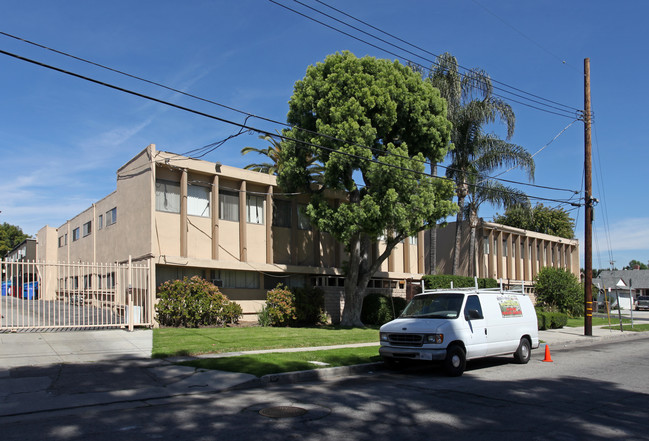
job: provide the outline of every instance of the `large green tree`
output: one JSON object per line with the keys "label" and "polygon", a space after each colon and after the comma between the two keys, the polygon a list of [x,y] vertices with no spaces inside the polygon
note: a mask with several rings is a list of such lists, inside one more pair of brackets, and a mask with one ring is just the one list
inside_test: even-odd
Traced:
{"label": "large green tree", "polygon": [[[442,97],[446,99],[448,104],[448,119],[453,123],[452,140],[454,147],[449,154],[451,163],[447,170],[447,176],[455,181],[457,202],[460,209],[457,214],[452,273],[457,274],[459,266],[462,224],[466,214],[465,203],[468,196],[472,194],[474,202],[487,197],[488,202],[505,203],[509,198],[506,194],[496,195],[497,184],[492,185],[490,192],[479,196],[480,191],[474,186],[481,177],[503,166],[524,168],[532,179],[534,170],[534,163],[530,155],[522,147],[506,142],[513,136],[515,124],[515,116],[511,106],[494,95],[490,77],[482,69],[473,69],[461,74],[456,58],[448,52],[438,57],[429,74],[428,81],[440,90]],[[506,126],[506,141],[492,133],[487,133],[485,128],[496,122],[503,122]],[[475,210],[475,219],[479,205],[475,203],[468,211]]]}
{"label": "large green tree", "polygon": [[0,224],[0,259],[4,258],[7,254],[10,251],[24,240],[30,237],[29,235],[24,233],[20,227],[6,223]]}
{"label": "large green tree", "polygon": [[494,222],[518,228],[547,234],[570,239],[574,239],[574,231],[575,225],[574,221],[566,211],[562,208],[547,207],[540,203],[533,207],[522,205],[512,206],[506,209],[503,215],[496,214],[494,217]]}
{"label": "large green tree", "polygon": [[[346,270],[344,307],[341,322],[342,326],[362,326],[360,314],[368,283],[397,244],[456,211],[456,205],[452,203],[453,183],[431,177],[425,171],[425,161],[438,162],[444,158],[450,145],[451,125],[446,117],[446,103],[435,88],[410,69],[396,62],[368,57],[358,58],[347,51],[328,56],[324,61],[308,68],[305,77],[296,83],[289,105],[288,122],[296,127],[284,132],[284,136],[298,141],[284,140],[282,144],[278,178],[280,186],[288,191],[302,191],[312,193],[307,212],[317,229],[329,233],[345,246],[349,255]],[[323,166],[324,172],[321,184],[316,184],[308,166],[310,157]],[[385,239],[385,247],[378,255],[370,251],[381,236]],[[340,202],[336,207],[325,194],[337,194]]]}

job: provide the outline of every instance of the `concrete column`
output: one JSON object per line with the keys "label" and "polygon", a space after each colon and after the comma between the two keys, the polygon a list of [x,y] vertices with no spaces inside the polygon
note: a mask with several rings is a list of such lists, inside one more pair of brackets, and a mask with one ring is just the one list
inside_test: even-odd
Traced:
{"label": "concrete column", "polygon": [[502,235],[503,235],[502,231],[498,231],[494,237],[494,241],[496,254],[496,279],[501,279],[503,276],[503,250]]}
{"label": "concrete column", "polygon": [[487,258],[487,272],[488,270],[487,278],[494,278],[494,273],[495,269],[494,262],[494,252],[495,250],[493,245],[494,237],[494,231],[489,229],[488,235],[488,239],[489,253],[486,258]]}
{"label": "concrete column", "polygon": [[246,196],[247,186],[246,181],[241,181],[240,185],[239,200],[239,226],[240,262],[247,262],[247,214],[246,210],[247,206],[247,200]]}
{"label": "concrete column", "polygon": [[406,237],[404,240],[403,253],[403,262],[404,272],[406,273],[410,273],[410,248],[411,244],[410,243],[410,237]]}
{"label": "concrete column", "polygon": [[291,202],[291,241],[290,245],[291,263],[297,266],[299,257],[298,245],[298,207],[297,200],[293,199]]}
{"label": "concrete column", "polygon": [[532,271],[530,242],[530,238],[526,236],[523,242],[524,251],[523,255],[524,259],[523,264],[524,271],[523,274],[524,280],[528,281],[532,280],[531,271]]}
{"label": "concrete column", "polygon": [[536,275],[538,272],[539,256],[538,249],[539,245],[536,238],[530,240],[532,249],[531,264],[532,269],[531,272],[531,278],[533,279]]}
{"label": "concrete column", "polygon": [[523,263],[524,251],[524,247],[523,238],[517,234],[515,244],[512,246],[516,247],[516,266],[515,273],[516,279],[520,280],[524,280]]}
{"label": "concrete column", "polygon": [[273,240],[272,233],[273,211],[273,186],[268,186],[266,194],[266,208],[265,212],[266,222],[266,263],[270,264],[274,264],[273,257]]}
{"label": "concrete column", "polygon": [[181,200],[180,211],[180,251],[181,257],[188,257],[188,243],[187,239],[188,225],[187,211],[188,177],[187,169],[183,169],[181,174],[180,191]]}
{"label": "concrete column", "polygon": [[513,247],[512,233],[507,234],[506,243],[507,250],[506,263],[506,275],[507,279],[515,279],[514,272],[514,256],[517,254]]}
{"label": "concrete column", "polygon": [[417,264],[418,262],[417,269],[418,273],[423,274],[425,273],[425,231],[419,231],[417,238]]}
{"label": "concrete column", "polygon": [[212,260],[219,260],[219,219],[220,215],[219,211],[220,207],[219,196],[219,176],[216,174],[213,178],[212,189],[211,205],[212,209],[211,211],[212,233]]}

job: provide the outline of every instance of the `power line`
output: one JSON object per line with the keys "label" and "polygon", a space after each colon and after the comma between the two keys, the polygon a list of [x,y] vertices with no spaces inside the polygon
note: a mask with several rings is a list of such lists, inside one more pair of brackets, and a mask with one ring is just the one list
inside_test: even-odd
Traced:
{"label": "power line", "polygon": [[[303,132],[323,137],[332,141],[348,144],[363,148],[368,148],[373,151],[384,153],[377,149],[365,146],[346,140],[329,135],[281,122],[232,107],[218,102],[185,92],[175,88],[104,65],[84,58],[31,41],[15,35],[0,31],[0,34],[37,47],[107,70],[131,78],[150,84],[205,102],[245,115],[246,117],[244,124],[245,125],[250,117],[262,120],[286,127],[294,128]],[[207,145],[187,152],[179,156],[189,156],[195,153],[201,152],[201,154],[193,157],[198,158],[202,157],[212,152],[229,140],[249,131],[242,129],[239,132],[219,141]],[[504,172],[494,177],[485,177],[488,179],[495,179],[510,183],[516,183],[523,185],[554,190],[574,192],[569,189],[560,189],[521,182],[504,180],[496,177],[506,173]],[[385,152],[388,154],[405,159],[413,159],[405,156]],[[439,165],[437,167],[454,170],[451,168]],[[426,159],[423,163],[427,165],[432,166]]]}
{"label": "power line", "polygon": [[[274,0],[269,0],[270,2],[301,16],[342,34],[382,51],[401,59],[405,60],[426,70],[430,70],[430,68],[383,47],[379,46],[361,38],[337,28],[287,6],[279,3]],[[534,103],[554,109],[564,113],[560,113],[550,110],[542,108],[508,97],[495,93],[492,95],[544,112],[570,118],[574,118],[574,112],[567,113],[568,111],[518,94],[496,86],[493,88],[499,90],[505,93],[516,96]],[[393,44],[381,38],[362,30],[303,3],[297,0],[293,1],[325,16],[341,23],[380,41],[390,45],[431,63],[437,65],[436,61],[414,53],[399,46]],[[579,111],[580,109],[558,103],[555,103],[563,107]],[[459,67],[468,71],[470,70],[458,64]],[[520,91],[531,96],[536,96],[527,92]],[[546,101],[553,102],[549,100],[541,97],[537,97]],[[492,80],[495,83],[502,84],[500,81]],[[507,86],[515,90],[520,90],[511,86]],[[460,75],[466,76],[465,73]]]}
{"label": "power line", "polygon": [[[428,173],[422,172],[368,158],[301,140],[289,137],[279,134],[274,134],[266,130],[250,126],[173,103],[105,82],[60,68],[9,52],[0,49],[0,53],[19,60],[42,67],[99,85],[131,95],[201,116],[238,127],[250,131],[267,135],[274,138],[279,138],[283,140],[296,142],[301,148],[308,147],[313,147],[356,159],[370,162],[384,166],[405,171],[427,177],[431,177]],[[528,195],[529,199],[541,200],[562,203],[570,203],[565,201]],[[450,178],[442,177],[437,177],[440,179],[452,180]],[[480,188],[480,186],[474,185],[473,187]]]}
{"label": "power line", "polygon": [[[436,57],[440,56],[423,48],[398,37],[384,30],[374,26],[347,13],[320,0],[313,0],[318,3],[360,23],[386,35],[432,56]],[[492,82],[499,84],[517,91],[548,102],[578,111],[582,109],[577,108],[560,103],[534,94],[515,87],[503,82],[493,79]],[[472,70],[458,64],[459,67],[467,71]]]}

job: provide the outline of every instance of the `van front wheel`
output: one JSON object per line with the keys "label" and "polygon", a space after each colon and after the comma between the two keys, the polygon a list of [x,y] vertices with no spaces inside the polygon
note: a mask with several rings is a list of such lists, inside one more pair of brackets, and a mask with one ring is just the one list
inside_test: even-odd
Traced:
{"label": "van front wheel", "polygon": [[514,354],[514,358],[517,363],[521,364],[525,364],[529,362],[531,354],[531,349],[530,344],[527,338],[523,337],[520,342],[518,348]]}
{"label": "van front wheel", "polygon": [[458,345],[453,345],[447,348],[447,354],[444,362],[444,366],[445,370],[448,375],[453,377],[462,375],[465,369],[466,365],[466,354],[463,348]]}

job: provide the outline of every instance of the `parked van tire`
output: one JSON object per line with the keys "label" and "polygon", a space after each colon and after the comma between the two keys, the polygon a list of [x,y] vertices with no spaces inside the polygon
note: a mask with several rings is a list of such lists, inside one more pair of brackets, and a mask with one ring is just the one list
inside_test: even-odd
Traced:
{"label": "parked van tire", "polygon": [[466,367],[466,353],[464,349],[460,346],[455,343],[447,348],[447,354],[444,363],[444,367],[447,374],[454,377],[462,375]]}
{"label": "parked van tire", "polygon": [[531,355],[531,346],[529,341],[527,338],[523,337],[520,342],[518,348],[514,354],[514,358],[517,363],[522,364],[526,364],[529,362]]}

